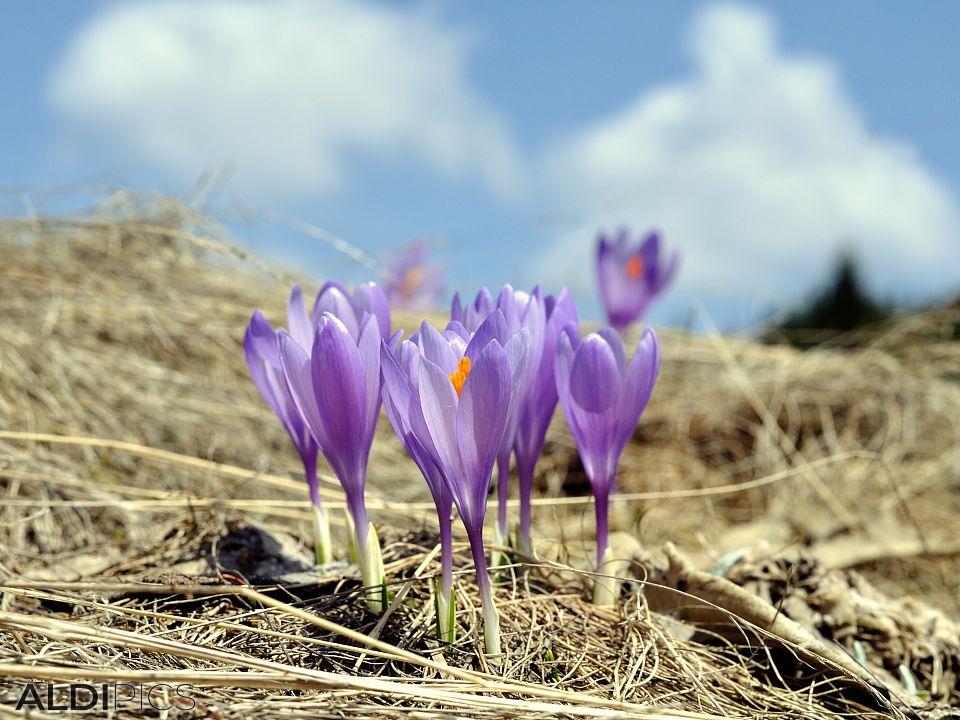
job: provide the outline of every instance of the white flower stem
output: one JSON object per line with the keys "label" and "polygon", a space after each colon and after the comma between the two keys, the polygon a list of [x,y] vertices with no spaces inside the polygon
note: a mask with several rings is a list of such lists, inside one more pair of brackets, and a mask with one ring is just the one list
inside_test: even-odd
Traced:
{"label": "white flower stem", "polygon": [[481,602],[484,621],[484,634],[485,652],[489,655],[499,656],[501,652],[501,643],[499,623],[499,615],[494,602],[490,577],[487,569],[485,552],[482,540],[482,527],[479,532],[470,533],[469,529],[471,551],[475,565],[477,583],[481,598]]}
{"label": "white flower stem", "polygon": [[360,566],[360,561],[359,552],[356,541],[356,527],[351,514],[347,508],[344,512],[346,524],[349,553],[351,562]]}
{"label": "white flower stem", "polygon": [[600,606],[609,607],[615,607],[619,596],[620,586],[620,580],[616,577],[618,564],[612,557],[611,549],[607,548],[604,553],[603,560],[597,569],[598,574],[595,579],[593,595],[593,603]]}
{"label": "white flower stem", "polygon": [[318,565],[325,565],[333,561],[332,545],[329,522],[327,517],[322,508],[315,505],[313,507],[313,526],[315,546],[316,561]]}
{"label": "white flower stem", "polygon": [[368,533],[360,561],[361,576],[363,585],[367,588],[365,595],[368,608],[374,613],[381,613],[386,609],[387,603],[386,581],[385,572],[379,540],[374,526],[370,522]]}
{"label": "white flower stem", "polygon": [[438,638],[441,642],[454,643],[456,627],[455,620],[455,598],[452,587],[444,590],[442,582],[437,582],[435,589],[436,605],[436,613]]}
{"label": "white flower stem", "polygon": [[494,570],[502,566],[509,564],[509,555],[498,548],[507,546],[509,541],[508,537],[502,533],[498,523],[494,523],[494,548],[490,552],[490,567]]}
{"label": "white flower stem", "polygon": [[486,654],[496,656],[501,655],[501,642],[499,620],[499,614],[495,604],[491,595],[488,593],[487,597],[483,598],[482,606],[484,621],[484,641]]}

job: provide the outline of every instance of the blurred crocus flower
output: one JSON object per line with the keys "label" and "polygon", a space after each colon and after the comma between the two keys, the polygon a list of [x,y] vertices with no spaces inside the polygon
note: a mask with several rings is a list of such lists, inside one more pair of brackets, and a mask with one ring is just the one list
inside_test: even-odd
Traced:
{"label": "blurred crocus flower", "polygon": [[422,240],[415,240],[403,248],[399,253],[388,257],[383,269],[386,295],[393,308],[428,310],[436,307],[445,285],[442,265],[429,263],[428,244]]}
{"label": "blurred crocus flower", "polygon": [[[608,507],[609,499],[615,488],[620,455],[630,438],[651,395],[659,368],[659,341],[653,330],[648,326],[637,346],[632,361],[628,364],[623,342],[618,332],[609,327],[588,335],[581,341],[576,326],[570,323],[563,330],[556,350],[555,375],[559,401],[575,441],[595,498],[597,537],[597,564],[600,569],[607,563]],[[600,604],[613,604],[615,596],[610,584],[599,582],[595,585],[594,601]]]}
{"label": "blurred crocus flower", "polygon": [[545,438],[557,401],[557,395],[554,368],[555,354],[560,334],[565,326],[578,323],[578,314],[574,301],[565,288],[556,296],[547,296],[544,300],[546,320],[542,350],[527,393],[521,402],[514,447],[519,483],[520,507],[519,550],[527,555],[533,555],[531,536],[531,496],[536,463],[542,451]]}
{"label": "blurred crocus flower", "polygon": [[[315,547],[317,563],[324,564],[332,561],[332,549],[330,537],[329,521],[324,511],[319,493],[317,470],[318,447],[300,413],[283,377],[278,342],[278,332],[273,328],[258,309],[253,315],[246,332],[243,345],[250,374],[261,394],[280,420],[290,437],[302,460],[313,508]],[[300,295],[300,287],[296,286],[293,294]]]}
{"label": "blurred crocus flower", "polygon": [[391,397],[410,391],[408,427],[436,466],[462,519],[471,547],[483,609],[485,649],[490,654],[500,654],[499,616],[494,604],[483,545],[483,528],[491,473],[507,423],[509,410],[520,384],[526,360],[529,333],[525,328],[510,334],[503,313],[495,310],[472,334],[460,323],[453,321],[443,335],[424,322],[415,341],[402,342],[399,356],[417,354],[415,361],[397,363],[405,373],[386,372],[383,377]]}
{"label": "blurred crocus flower", "polygon": [[[311,434],[331,466],[345,493],[354,536],[353,542],[365,587],[382,586],[385,578],[376,531],[367,519],[364,497],[367,466],[381,401],[380,346],[382,337],[381,317],[389,325],[389,310],[381,291],[374,285],[360,286],[351,298],[339,286],[328,283],[318,297],[314,311],[315,326],[308,351],[302,343],[308,330],[291,322],[291,333],[280,331],[279,344],[281,366],[291,395]],[[383,610],[382,593],[368,593],[367,602],[373,611]]]}
{"label": "blurred crocus flower", "polygon": [[627,229],[621,229],[612,241],[602,233],[598,236],[597,251],[597,270],[600,293],[610,325],[621,331],[643,316],[651,302],[664,291],[675,275],[679,265],[679,252],[675,251],[667,258],[661,254],[659,233],[650,232],[643,241],[631,242]]}
{"label": "blurred crocus flower", "polygon": [[[460,323],[470,332],[475,331],[493,313],[499,311],[506,321],[507,332],[511,335],[523,328],[527,330],[529,341],[525,367],[512,403],[508,410],[507,424],[497,455],[497,466],[498,512],[495,543],[499,546],[506,544],[509,534],[507,515],[510,461],[519,422],[521,406],[532,391],[543,348],[546,314],[542,291],[538,284],[531,293],[514,290],[509,284],[503,286],[495,302],[486,287],[481,289],[472,303],[463,308],[458,293],[454,298],[451,311],[451,321]],[[492,558],[492,565],[499,565],[501,557],[497,551]]]}

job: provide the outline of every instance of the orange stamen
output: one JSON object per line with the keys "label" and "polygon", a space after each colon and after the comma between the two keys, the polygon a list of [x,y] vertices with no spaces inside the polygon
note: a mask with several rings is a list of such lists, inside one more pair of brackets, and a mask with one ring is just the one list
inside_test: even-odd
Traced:
{"label": "orange stamen", "polygon": [[642,275],[644,271],[644,264],[641,258],[636,255],[632,255],[627,261],[626,267],[628,276],[630,279],[635,280],[639,279]]}
{"label": "orange stamen", "polygon": [[464,357],[459,360],[456,372],[449,374],[449,377],[457,393],[458,397],[460,396],[465,382],[470,372],[471,364],[469,357]]}

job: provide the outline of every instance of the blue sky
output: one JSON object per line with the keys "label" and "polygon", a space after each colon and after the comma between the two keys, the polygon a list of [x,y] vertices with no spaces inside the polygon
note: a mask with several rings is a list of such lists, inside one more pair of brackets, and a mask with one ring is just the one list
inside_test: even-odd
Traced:
{"label": "blue sky", "polygon": [[[372,3],[222,0],[121,3],[76,1],[8,4],[0,28],[0,64],[6,101],[0,113],[0,185],[35,187],[100,181],[183,195],[202,171],[230,162],[235,167],[228,193],[254,208],[284,213],[325,228],[375,255],[419,235],[436,239],[453,286],[469,294],[481,284],[569,284],[589,314],[596,314],[589,255],[596,229],[628,223],[639,231],[655,225],[685,256],[676,289],[652,311],[653,322],[682,323],[692,302],[702,301],[724,327],[733,327],[797,299],[820,279],[840,247],[852,246],[863,259],[871,286],[884,297],[911,302],[960,290],[960,94],[955,91],[960,52],[952,34],[960,24],[958,3],[830,2],[744,4],[677,2]],[[269,255],[301,264],[319,279],[334,274],[361,280],[365,272],[319,243],[277,226],[233,227],[237,236]],[[18,200],[8,194],[3,207],[16,212]]]}

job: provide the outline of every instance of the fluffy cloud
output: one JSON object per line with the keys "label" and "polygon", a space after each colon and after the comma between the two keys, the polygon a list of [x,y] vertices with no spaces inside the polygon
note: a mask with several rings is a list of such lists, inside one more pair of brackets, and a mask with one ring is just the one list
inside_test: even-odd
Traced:
{"label": "fluffy cloud", "polygon": [[463,67],[471,43],[427,10],[394,8],[353,0],[207,0],[166,0],[162,2],[108,5],[78,33],[53,75],[49,89],[52,102],[65,119],[119,153],[172,173],[177,179],[190,180],[206,166],[232,161],[240,187],[294,194],[335,190],[347,180],[349,163],[358,158],[413,160],[451,179],[475,178],[498,195],[509,196],[519,190],[520,172],[513,145],[501,119],[471,88]]}
{"label": "fluffy cloud", "polygon": [[590,287],[594,279],[581,271],[592,251],[594,231],[628,222],[641,231],[652,226],[663,229],[668,245],[684,249],[680,288],[691,294],[750,296],[781,300],[793,298],[823,274],[841,247],[853,248],[862,260],[874,287],[897,298],[910,297],[960,284],[960,213],[948,190],[923,164],[908,144],[873,135],[843,88],[835,68],[822,58],[786,55],[778,46],[775,29],[766,13],[738,5],[712,5],[696,14],[688,35],[688,46],[697,68],[691,77],[642,93],[629,106],[555,146],[548,155],[546,175],[554,180],[554,202],[577,213],[579,228],[558,241],[536,260],[539,271],[552,281]]}

